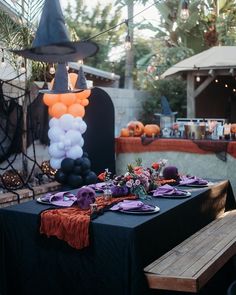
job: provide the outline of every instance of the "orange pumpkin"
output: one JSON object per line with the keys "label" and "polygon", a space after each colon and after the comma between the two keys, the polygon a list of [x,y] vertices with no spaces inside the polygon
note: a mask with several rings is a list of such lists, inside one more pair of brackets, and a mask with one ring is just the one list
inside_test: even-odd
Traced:
{"label": "orange pumpkin", "polygon": [[128,128],[122,128],[120,133],[120,137],[129,137],[130,136],[130,132]]}
{"label": "orange pumpkin", "polygon": [[236,133],[236,123],[232,123],[231,126],[231,133]]}
{"label": "orange pumpkin", "polygon": [[142,135],[144,130],[144,126],[142,122],[138,121],[130,121],[127,125],[128,130],[129,128],[130,136],[140,136]]}
{"label": "orange pumpkin", "polygon": [[144,134],[148,137],[154,137],[158,135],[160,135],[160,127],[156,124],[148,124],[144,126]]}

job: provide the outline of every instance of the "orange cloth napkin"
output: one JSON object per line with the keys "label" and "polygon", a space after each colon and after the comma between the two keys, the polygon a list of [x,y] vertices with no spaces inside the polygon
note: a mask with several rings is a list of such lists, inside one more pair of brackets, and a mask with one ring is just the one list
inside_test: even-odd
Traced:
{"label": "orange cloth napkin", "polygon": [[[48,236],[55,236],[59,239],[66,241],[69,245],[77,249],[81,249],[85,247],[89,246],[89,226],[91,213],[90,209],[86,210],[83,210],[78,207],[68,207],[70,208],[55,209],[43,211],[41,214],[41,218],[40,233]],[[117,203],[126,199],[136,199],[136,196],[131,195],[126,197],[113,198],[108,201],[102,196],[96,198],[96,203],[98,207],[98,211],[102,209],[106,206],[110,206],[114,203]]]}

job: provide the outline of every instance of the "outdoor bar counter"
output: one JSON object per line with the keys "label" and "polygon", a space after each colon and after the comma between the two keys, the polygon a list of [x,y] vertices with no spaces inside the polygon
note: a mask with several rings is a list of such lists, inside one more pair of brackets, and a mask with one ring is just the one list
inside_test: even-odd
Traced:
{"label": "outdoor bar counter", "polygon": [[168,159],[168,165],[172,165],[176,166],[181,174],[189,174],[209,178],[229,179],[233,188],[234,192],[236,192],[236,180],[235,176],[236,154],[236,141],[214,140],[195,140],[171,138],[154,138],[125,137],[116,138],[116,170],[117,174],[124,173],[128,163],[134,163],[136,158],[141,158],[144,166],[150,166],[155,161],[162,159]]}

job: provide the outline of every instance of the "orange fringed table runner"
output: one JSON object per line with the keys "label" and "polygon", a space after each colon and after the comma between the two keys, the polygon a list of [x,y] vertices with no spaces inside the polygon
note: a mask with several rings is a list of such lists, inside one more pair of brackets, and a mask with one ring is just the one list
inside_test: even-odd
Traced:
{"label": "orange fringed table runner", "polygon": [[[89,228],[91,212],[90,209],[86,210],[83,210],[78,207],[68,207],[70,208],[54,209],[46,210],[41,213],[41,218],[40,233],[48,236],[55,236],[59,239],[66,241],[69,245],[77,249],[81,249],[85,247],[89,246]],[[136,196],[131,196],[113,198],[109,201],[105,200],[103,196],[96,198],[96,203],[98,207],[98,212],[104,208],[118,202],[128,199],[136,199]]]}

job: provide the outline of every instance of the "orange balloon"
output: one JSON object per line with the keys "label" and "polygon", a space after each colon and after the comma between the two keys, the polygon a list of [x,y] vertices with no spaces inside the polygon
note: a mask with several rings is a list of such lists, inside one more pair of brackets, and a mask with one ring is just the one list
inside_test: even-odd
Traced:
{"label": "orange balloon", "polygon": [[44,94],[43,99],[44,104],[48,105],[46,106],[51,106],[58,102],[59,100],[58,94]]}
{"label": "orange balloon", "polygon": [[60,117],[64,114],[67,113],[67,109],[66,105],[60,102],[59,102],[55,104],[54,104],[51,109],[51,113],[53,117],[59,118]]}
{"label": "orange balloon", "polygon": [[52,107],[49,107],[48,110],[49,115],[52,117],[53,117],[52,112]]}
{"label": "orange balloon", "polygon": [[89,104],[89,100],[87,99],[82,99],[80,103],[81,105],[85,107],[86,106]]}
{"label": "orange balloon", "polygon": [[75,103],[76,101],[76,97],[75,93],[68,93],[64,94],[60,94],[59,97],[61,102],[67,106],[69,106]]}
{"label": "orange balloon", "polygon": [[78,98],[76,99],[76,103],[83,105],[81,104],[82,100],[83,99]]}
{"label": "orange balloon", "polygon": [[84,107],[77,103],[75,104],[71,104],[73,105],[69,106],[68,111],[68,113],[74,116],[75,117],[83,117],[85,115],[85,111]]}
{"label": "orange balloon", "polygon": [[76,84],[76,82],[78,78],[78,74],[74,73],[69,73],[69,78],[68,76],[69,81],[69,85],[71,85],[72,89],[74,89]]}
{"label": "orange balloon", "polygon": [[90,96],[91,92],[91,90],[90,89],[86,89],[82,91],[77,93],[76,92],[77,100],[80,99],[86,99]]}

